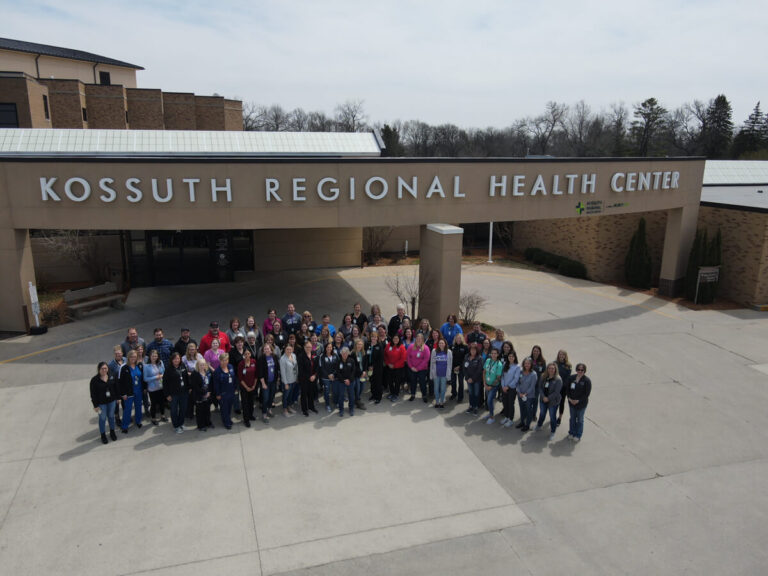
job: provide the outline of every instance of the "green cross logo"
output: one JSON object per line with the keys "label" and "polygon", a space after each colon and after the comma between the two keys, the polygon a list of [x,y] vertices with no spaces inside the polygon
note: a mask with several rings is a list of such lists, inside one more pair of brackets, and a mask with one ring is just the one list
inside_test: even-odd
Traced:
{"label": "green cross logo", "polygon": [[583,202],[579,202],[576,206],[576,210],[579,215],[580,215],[584,212],[586,208]]}

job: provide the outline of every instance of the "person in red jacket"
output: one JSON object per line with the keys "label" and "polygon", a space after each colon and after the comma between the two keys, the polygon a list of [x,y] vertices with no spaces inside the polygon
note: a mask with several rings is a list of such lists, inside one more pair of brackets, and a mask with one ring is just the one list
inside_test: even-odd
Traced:
{"label": "person in red jacket", "polygon": [[211,347],[211,343],[213,339],[219,339],[220,349],[227,353],[229,353],[231,349],[231,344],[225,332],[219,332],[219,326],[217,321],[212,321],[209,326],[210,326],[208,333],[201,338],[198,348],[198,352],[202,355]]}
{"label": "person in red jacket", "polygon": [[407,351],[401,340],[400,335],[396,333],[385,347],[384,352],[385,376],[385,381],[389,389],[388,399],[393,402],[398,401],[400,391],[405,374],[405,367],[407,355]]}

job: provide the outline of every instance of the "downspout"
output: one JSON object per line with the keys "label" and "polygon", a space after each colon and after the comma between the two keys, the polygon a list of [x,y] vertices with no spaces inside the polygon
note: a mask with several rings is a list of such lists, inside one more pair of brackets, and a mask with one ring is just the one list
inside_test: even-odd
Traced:
{"label": "downspout", "polygon": [[93,82],[94,84],[98,84],[96,74],[96,67],[98,66],[98,62],[93,65]]}
{"label": "downspout", "polygon": [[41,54],[37,54],[35,58],[36,71],[37,75],[37,79],[40,79],[39,64],[39,59],[41,56]]}

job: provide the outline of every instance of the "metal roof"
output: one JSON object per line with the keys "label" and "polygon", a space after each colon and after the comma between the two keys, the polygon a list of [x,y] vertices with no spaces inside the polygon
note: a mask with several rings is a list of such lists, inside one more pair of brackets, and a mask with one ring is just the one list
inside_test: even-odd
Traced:
{"label": "metal roof", "polygon": [[705,164],[705,169],[703,181],[703,186],[741,185],[750,184],[768,184],[768,161],[711,160],[707,160]]}
{"label": "metal roof", "polygon": [[706,205],[719,205],[752,210],[768,212],[768,185],[759,185],[743,186],[707,186],[702,189],[701,202]]}
{"label": "metal roof", "polygon": [[193,155],[216,156],[380,156],[381,149],[374,133],[298,132],[187,131],[173,130],[37,129],[26,129],[10,128],[0,130],[0,155],[5,157],[50,155],[54,154],[58,156],[79,155],[120,157],[141,156],[188,156]]}
{"label": "metal roof", "polygon": [[143,67],[114,59],[83,51],[67,48],[16,40],[5,38],[0,38],[0,50],[15,51],[81,61],[97,63],[130,68],[138,70],[144,70]]}

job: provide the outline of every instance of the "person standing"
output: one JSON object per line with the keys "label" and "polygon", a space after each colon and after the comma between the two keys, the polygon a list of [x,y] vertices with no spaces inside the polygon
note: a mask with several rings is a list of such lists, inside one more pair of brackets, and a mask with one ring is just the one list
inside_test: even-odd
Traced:
{"label": "person standing", "polygon": [[174,346],[175,351],[179,353],[182,357],[186,354],[188,347],[189,343],[194,343],[197,348],[197,341],[191,338],[190,332],[189,328],[182,328],[181,330],[180,337],[177,341]]}
{"label": "person standing", "polygon": [[406,347],[402,344],[400,334],[395,334],[386,346],[384,350],[384,356],[386,380],[389,390],[389,394],[388,399],[393,402],[398,401],[401,387],[403,382],[407,353]]}
{"label": "person standing", "polygon": [[584,417],[592,387],[591,381],[586,375],[587,366],[583,363],[576,364],[576,374],[571,376],[568,381],[567,392],[569,407],[570,418],[569,433],[569,439],[574,442],[579,442],[583,434]]}
{"label": "person standing", "polygon": [[532,415],[531,422],[536,421],[539,401],[541,380],[546,369],[546,361],[543,356],[542,350],[539,345],[533,345],[530,356],[533,362],[532,367],[538,378],[534,395],[534,400],[532,404]]}
{"label": "person standing", "polygon": [[413,401],[415,397],[417,386],[420,388],[423,402],[427,404],[428,400],[427,382],[428,376],[428,369],[430,365],[430,349],[425,345],[424,334],[418,333],[415,339],[414,345],[407,349],[407,363],[410,379],[410,387],[411,395],[408,401]]}
{"label": "person standing", "polygon": [[211,390],[212,392],[211,375],[205,360],[201,358],[197,362],[195,369],[190,378],[190,385],[192,389],[192,394],[195,404],[195,411],[197,427],[198,431],[205,431],[209,428],[215,428],[210,419]]}
{"label": "person standing", "polygon": [[237,377],[239,381],[239,389],[243,418],[243,424],[247,427],[251,426],[250,422],[254,419],[254,393],[256,389],[256,382],[257,372],[256,363],[253,359],[250,351],[246,348],[243,354],[243,358],[238,364],[237,373]]}
{"label": "person standing", "polygon": [[232,409],[237,388],[236,379],[233,368],[229,362],[229,354],[221,354],[219,367],[214,371],[213,380],[214,389],[216,396],[219,401],[222,423],[227,430],[231,430],[232,426]]}
{"label": "person standing", "polygon": [[283,328],[287,334],[297,334],[300,330],[302,322],[302,316],[297,313],[293,303],[289,303],[287,307],[287,312],[282,319]]}
{"label": "person standing", "polygon": [[486,359],[483,369],[483,380],[486,393],[486,401],[489,412],[489,416],[486,422],[488,424],[492,424],[495,422],[494,415],[494,404],[500,383],[503,366],[499,358],[499,350],[493,347],[490,352],[490,357]]}
{"label": "person standing", "polygon": [[473,343],[477,343],[479,348],[482,346],[483,341],[487,339],[486,334],[481,331],[481,326],[480,322],[473,322],[473,327],[472,331],[467,334],[466,340],[467,346]]}
{"label": "person standing", "polygon": [[292,402],[292,398],[298,385],[298,366],[297,359],[292,346],[287,345],[279,361],[281,378],[283,413],[285,417],[290,417],[295,413],[291,406]]}
{"label": "person standing", "polygon": [[390,339],[394,334],[398,333],[401,327],[403,320],[407,318],[410,320],[410,318],[405,312],[405,305],[402,303],[398,303],[397,306],[396,315],[392,316],[387,326],[387,335]]}
{"label": "person standing", "polygon": [[170,365],[165,371],[163,375],[163,391],[170,406],[172,424],[177,434],[181,434],[184,430],[183,425],[186,414],[190,388],[189,376],[185,367],[181,361],[181,357],[178,353],[174,351],[170,360]]}
{"label": "person standing", "polygon": [[463,334],[463,330],[459,324],[455,314],[449,314],[445,322],[440,329],[442,335],[450,347],[452,347],[456,334]]}
{"label": "person standing", "polygon": [[504,365],[501,380],[502,398],[504,419],[502,421],[502,425],[507,428],[512,427],[515,413],[515,405],[517,398],[517,385],[519,381],[521,372],[515,351],[511,348],[504,360]]}
{"label": "person standing", "polygon": [[109,437],[115,442],[117,438],[115,431],[115,418],[114,414],[116,402],[118,396],[117,383],[114,377],[110,373],[107,363],[102,361],[98,363],[97,370],[97,374],[90,380],[90,395],[94,410],[98,415],[98,422],[102,443],[107,445],[106,422],[108,421],[110,429]]}
{"label": "person standing", "polygon": [[444,408],[447,380],[449,376],[453,362],[452,357],[452,352],[448,347],[446,339],[441,336],[438,341],[435,349],[430,358],[430,375],[435,387],[435,408]]}
{"label": "person standing", "polygon": [[174,352],[174,345],[169,339],[165,338],[162,328],[155,328],[153,332],[154,334],[154,340],[147,345],[145,351],[148,357],[153,350],[157,350],[159,355],[160,360],[164,366],[168,366],[169,364],[171,353]]}
{"label": "person standing", "polygon": [[131,419],[131,412],[133,409],[136,428],[141,428],[142,412],[142,399],[144,386],[142,365],[141,367],[138,362],[138,355],[136,350],[129,350],[127,357],[127,363],[122,366],[118,383],[120,394],[124,403],[124,409],[121,429],[122,433],[127,434]]}
{"label": "person standing", "polygon": [[466,412],[468,414],[478,414],[481,397],[481,388],[483,381],[483,361],[479,351],[479,344],[473,343],[468,346],[468,353],[464,361],[463,370],[467,385],[469,400],[469,407]]}
{"label": "person standing", "polygon": [[305,417],[308,417],[310,411],[317,413],[314,403],[314,389],[316,389],[317,371],[317,362],[312,350],[312,343],[308,340],[304,343],[303,352],[297,355],[298,371],[298,379],[300,387],[300,403],[302,412]]}
{"label": "person standing", "polygon": [[[117,384],[120,378],[121,367],[127,363],[120,344],[113,347],[113,359],[109,362],[108,366],[110,374],[114,379]],[[120,406],[123,401],[118,395],[116,398],[115,410],[114,415],[117,422],[121,422],[120,415]]]}
{"label": "person standing", "polygon": [[567,401],[566,387],[568,386],[572,372],[572,366],[568,358],[568,353],[562,349],[558,351],[556,362],[559,374],[563,384],[563,390],[561,394],[561,400],[558,412],[557,423],[558,427],[561,423],[561,421]]}
{"label": "person standing", "polygon": [[359,332],[361,336],[366,334],[366,330],[368,322],[368,318],[362,312],[361,306],[359,302],[356,302],[353,306],[352,321],[358,326]]}
{"label": "person standing", "polygon": [[546,370],[541,380],[540,411],[539,418],[536,426],[535,431],[541,430],[545,419],[548,413],[550,420],[550,433],[549,440],[554,440],[557,424],[557,413],[560,403],[561,395],[563,384],[558,372],[557,366],[554,362],[547,365]]}
{"label": "person standing", "polygon": [[[331,395],[335,388],[335,377],[337,357],[334,346],[332,342],[327,342],[324,347],[324,351],[322,355],[319,359],[319,375],[323,390],[324,401],[326,406],[326,410],[329,414],[332,410]],[[334,402],[337,399],[333,398]]]}
{"label": "person standing", "polygon": [[454,338],[451,350],[453,363],[451,373],[451,400],[457,399],[457,403],[463,402],[464,396],[464,372],[463,368],[464,360],[468,352],[468,348],[465,343],[463,334],[457,334]]}
{"label": "person standing", "polygon": [[238,317],[232,317],[230,321],[228,330],[226,331],[226,335],[230,343],[234,346],[235,339],[239,336],[245,341],[246,332],[241,325],[240,321]]}
{"label": "person standing", "polygon": [[264,423],[269,423],[269,418],[273,416],[271,409],[280,375],[280,369],[278,360],[273,353],[272,345],[268,343],[263,346],[263,352],[258,361],[258,376],[261,389],[261,401],[262,419]]}
{"label": "person standing", "polygon": [[339,413],[339,417],[343,417],[344,413],[344,406],[345,398],[347,398],[349,411],[350,416],[354,416],[355,395],[355,387],[354,383],[356,370],[356,364],[354,360],[351,356],[348,348],[345,346],[341,348],[336,368],[335,380],[337,384],[337,397]]}
{"label": "person standing", "polygon": [[[359,337],[354,340],[350,353],[356,364],[355,391],[355,402],[356,408],[363,410],[367,409],[362,399],[364,386],[368,379],[367,374],[367,354],[364,342],[362,338]],[[357,329],[357,325],[355,325],[355,330]]]}
{"label": "person standing", "polygon": [[220,347],[220,343],[218,339],[214,338],[210,344],[210,348],[203,353],[204,358],[213,371],[219,368],[220,362],[220,358],[222,354],[227,353],[222,349]]}
{"label": "person standing", "polygon": [[149,361],[143,366],[143,376],[150,398],[150,417],[153,425],[159,425],[158,415],[165,421],[164,410],[163,376],[165,369],[165,365],[160,359],[158,349],[152,349],[149,354]]}
{"label": "person standing", "polygon": [[199,353],[205,356],[205,353],[211,348],[211,344],[214,339],[219,340],[219,346],[223,351],[228,353],[231,348],[231,343],[227,337],[226,333],[219,331],[219,325],[218,321],[210,321],[209,330],[201,339],[198,349]]}
{"label": "person standing", "polygon": [[523,432],[529,431],[533,416],[532,405],[536,400],[535,393],[538,380],[538,376],[533,369],[533,361],[530,357],[526,357],[523,361],[521,367],[521,374],[517,389],[517,393],[521,416],[520,424],[517,427]]}
{"label": "person standing", "polygon": [[126,338],[121,345],[123,356],[127,358],[129,350],[136,350],[140,346],[145,346],[145,340],[139,336],[136,327],[130,327],[127,332]]}
{"label": "person standing", "polygon": [[384,340],[380,337],[378,333],[372,333],[369,348],[367,352],[368,357],[367,366],[368,377],[370,384],[371,401],[378,405],[382,399],[383,391],[384,351]]}

